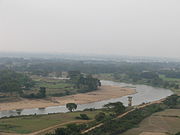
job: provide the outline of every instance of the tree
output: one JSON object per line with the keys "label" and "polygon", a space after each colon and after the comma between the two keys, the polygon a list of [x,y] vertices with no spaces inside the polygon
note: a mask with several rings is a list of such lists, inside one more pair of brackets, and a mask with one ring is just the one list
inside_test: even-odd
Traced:
{"label": "tree", "polygon": [[68,103],[67,105],[66,103],[66,108],[71,112],[72,112],[77,109],[77,105],[74,103]]}
{"label": "tree", "polygon": [[112,111],[116,113],[116,114],[123,113],[125,110],[125,106],[122,104],[124,103],[118,102],[114,103],[110,103],[103,106],[109,110],[107,111]]}
{"label": "tree", "polygon": [[85,92],[96,90],[97,90],[100,85],[101,87],[101,83],[100,80],[99,80],[96,78],[94,78],[90,75],[86,75],[86,76],[81,74],[80,76],[79,74],[79,78],[78,76],[75,81],[74,80],[75,86],[76,88],[81,89],[85,89],[86,91]]}
{"label": "tree", "polygon": [[39,97],[46,97],[46,87],[40,87],[39,94],[38,92]]}

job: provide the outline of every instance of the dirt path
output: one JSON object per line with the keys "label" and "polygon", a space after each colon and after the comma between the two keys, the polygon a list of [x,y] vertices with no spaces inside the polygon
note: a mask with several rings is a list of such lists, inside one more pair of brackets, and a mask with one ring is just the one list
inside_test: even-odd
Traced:
{"label": "dirt path", "polygon": [[168,134],[156,132],[144,132],[139,135],[166,135]]}
{"label": "dirt path", "polygon": [[[121,118],[125,116],[131,112],[132,112],[136,109],[144,108],[144,107],[154,104],[160,103],[164,101],[166,99],[162,99],[157,101],[152,102],[142,105],[140,105],[133,109],[120,115],[115,118],[116,119]],[[83,134],[87,133],[99,127],[104,125],[104,123],[101,123],[99,124],[84,131],[81,133]]]}
{"label": "dirt path", "polygon": [[[49,132],[59,127],[67,124],[78,123],[86,123],[92,121],[90,120],[85,120],[87,121],[83,120],[75,120],[77,121],[72,121],[64,123],[63,123],[49,127],[35,132],[28,134],[25,135],[38,135]],[[162,99],[158,101],[156,101],[142,105],[140,105],[133,109],[120,115],[115,118],[116,119],[121,118],[125,116],[136,109],[144,108],[145,107],[149,105],[154,104],[160,103],[166,99]],[[84,131],[81,133],[83,134],[87,133],[101,126],[103,126],[104,123],[99,123],[99,124]],[[0,133],[0,135],[21,135],[23,134],[8,133]]]}
{"label": "dirt path", "polygon": [[52,130],[56,129],[61,126],[65,126],[64,125],[76,123],[77,124],[78,122],[78,124],[82,123],[86,123],[92,121],[90,120],[75,120],[77,121],[72,121],[63,123],[53,126],[40,130],[39,131],[28,134],[26,135],[38,135],[44,133],[50,132]]}
{"label": "dirt path", "polygon": [[[32,133],[26,134],[24,135],[37,135],[49,132],[52,130],[54,130],[60,127],[68,124],[79,123],[79,124],[82,123],[86,123],[91,121],[93,120],[74,120],[76,121],[72,121],[63,123],[49,127],[38,131]],[[0,133],[0,135],[21,135],[23,134],[9,133]]]}

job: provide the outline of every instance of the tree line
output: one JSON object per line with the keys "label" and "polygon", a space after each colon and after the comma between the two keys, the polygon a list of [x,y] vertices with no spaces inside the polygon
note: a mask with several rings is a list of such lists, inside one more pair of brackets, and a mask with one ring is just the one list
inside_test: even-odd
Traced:
{"label": "tree line", "polygon": [[141,84],[145,84],[157,87],[170,88],[178,89],[179,88],[179,84],[177,83],[172,82],[164,80],[159,77],[159,73],[158,72],[150,71],[133,72],[125,71],[127,72],[121,73],[114,73],[113,76],[115,80],[118,80],[124,82],[137,83]]}
{"label": "tree line", "polygon": [[87,92],[91,91],[96,90],[101,86],[101,83],[99,79],[91,77],[93,76],[89,74],[87,75],[88,74],[84,74],[79,71],[69,71],[68,74],[69,74],[70,82],[73,83],[75,88],[79,89],[79,92]]}
{"label": "tree line", "polygon": [[0,71],[0,92],[5,92],[3,93],[11,92],[9,93],[17,92],[21,92],[23,90],[28,90],[33,87],[35,83],[34,82],[32,79],[25,74],[21,73],[18,73],[14,71],[10,70],[4,70]]}

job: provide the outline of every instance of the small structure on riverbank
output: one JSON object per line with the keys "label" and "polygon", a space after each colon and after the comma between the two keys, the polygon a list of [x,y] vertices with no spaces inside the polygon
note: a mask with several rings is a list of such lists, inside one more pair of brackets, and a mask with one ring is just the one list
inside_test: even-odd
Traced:
{"label": "small structure on riverbank", "polygon": [[130,95],[128,98],[128,106],[132,106],[132,97]]}

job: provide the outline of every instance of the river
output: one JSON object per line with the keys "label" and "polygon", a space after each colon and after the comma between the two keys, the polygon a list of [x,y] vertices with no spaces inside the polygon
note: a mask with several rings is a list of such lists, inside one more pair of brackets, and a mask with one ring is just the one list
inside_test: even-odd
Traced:
{"label": "river", "polygon": [[[133,98],[133,105],[138,105],[144,102],[145,103],[158,100],[164,98],[173,94],[173,93],[171,90],[162,88],[157,88],[145,85],[135,85],[126,83],[122,83],[110,81],[103,81],[105,80],[102,81],[102,85],[110,85],[124,87],[129,87],[136,90],[136,93],[131,95]],[[26,115],[32,115],[36,114],[38,115],[43,114],[58,113],[62,112],[63,113],[68,112],[68,111],[65,106],[52,106],[54,107],[40,108],[28,109],[18,110],[0,111],[0,118],[5,117],[15,116]],[[98,109],[103,107],[106,104],[112,102],[116,102],[120,101],[125,105],[127,106],[128,102],[127,97],[130,95],[126,96],[125,96],[113,99],[105,100],[102,101],[85,104],[82,104],[78,105],[77,110],[78,111],[80,111],[89,108],[94,108]]]}

